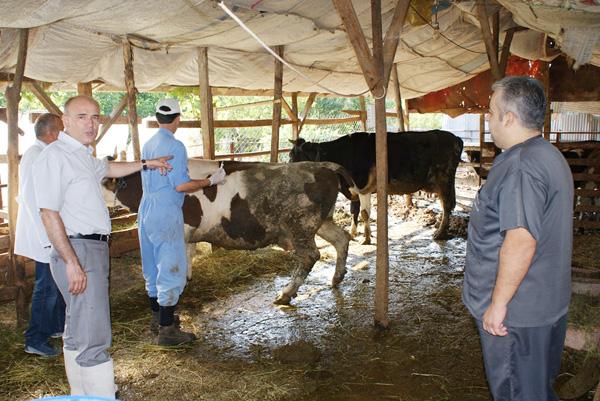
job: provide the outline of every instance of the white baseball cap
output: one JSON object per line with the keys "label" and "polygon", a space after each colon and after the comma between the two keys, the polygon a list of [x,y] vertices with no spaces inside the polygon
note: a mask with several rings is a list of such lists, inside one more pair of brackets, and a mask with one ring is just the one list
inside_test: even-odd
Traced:
{"label": "white baseball cap", "polygon": [[164,98],[159,101],[156,107],[156,113],[164,115],[181,114],[179,103],[177,99],[171,98]]}

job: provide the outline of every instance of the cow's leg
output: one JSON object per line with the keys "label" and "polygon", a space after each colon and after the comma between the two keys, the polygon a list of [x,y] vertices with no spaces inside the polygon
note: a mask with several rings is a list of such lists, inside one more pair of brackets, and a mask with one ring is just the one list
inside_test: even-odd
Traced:
{"label": "cow's leg", "polygon": [[326,220],[320,228],[317,234],[335,247],[336,251],[336,266],[335,273],[332,279],[332,286],[335,287],[342,281],[346,273],[346,261],[348,252],[349,242],[348,234],[345,231],[330,220]]}
{"label": "cow's leg", "polygon": [[186,272],[187,280],[190,281],[192,277],[192,275],[193,259],[196,253],[196,243],[187,243],[186,247],[187,259],[187,274]]}
{"label": "cow's leg", "polygon": [[452,175],[448,181],[449,181],[445,188],[438,192],[437,193],[441,204],[442,210],[442,215],[440,224],[436,231],[434,232],[433,237],[434,240],[439,240],[447,238],[447,231],[449,223],[449,219],[453,209],[454,209],[456,201],[455,193],[454,176]]}
{"label": "cow's leg", "polygon": [[274,303],[282,305],[289,305],[291,301],[297,294],[297,290],[304,282],[307,276],[320,256],[313,237],[312,239],[308,240],[294,242],[293,247],[298,259],[300,260],[297,266],[292,273],[291,281],[285,286],[279,294]]}
{"label": "cow's leg", "polygon": [[184,225],[184,238],[186,245],[187,268],[186,275],[187,281],[190,281],[192,277],[192,273],[193,259],[196,253],[196,244],[191,242],[196,229],[188,225]]}
{"label": "cow's leg", "polygon": [[361,201],[357,200],[355,201],[351,201],[350,207],[350,211],[352,216],[352,220],[350,232],[351,238],[355,238],[356,237],[358,232],[357,228],[359,215],[360,211],[360,202]]}
{"label": "cow's leg", "polygon": [[363,242],[363,245],[371,244],[371,239],[370,218],[371,198],[371,194],[360,194],[359,197],[360,200],[361,214],[362,219],[365,226],[364,233],[365,238]]}

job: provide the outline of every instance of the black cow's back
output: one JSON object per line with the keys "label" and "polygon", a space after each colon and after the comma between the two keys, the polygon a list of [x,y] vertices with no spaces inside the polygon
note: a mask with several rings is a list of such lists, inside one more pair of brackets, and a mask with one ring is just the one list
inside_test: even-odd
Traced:
{"label": "black cow's back", "polygon": [[[408,180],[416,182],[425,182],[432,173],[432,169],[452,170],[453,174],[460,159],[463,145],[462,140],[448,131],[438,130],[414,132],[388,133],[388,172],[389,180]],[[375,133],[355,132],[332,141],[319,143],[320,160],[338,163],[350,171],[355,182],[360,189],[367,184],[370,169],[375,165],[376,156]]]}

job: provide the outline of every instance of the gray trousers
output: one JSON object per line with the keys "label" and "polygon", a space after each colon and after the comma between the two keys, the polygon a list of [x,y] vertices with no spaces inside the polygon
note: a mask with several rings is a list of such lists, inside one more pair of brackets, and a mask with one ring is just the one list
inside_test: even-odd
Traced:
{"label": "gray trousers", "polygon": [[71,294],[68,290],[68,285],[65,262],[58,254],[55,249],[51,249],[50,260],[50,268],[54,279],[66,303],[65,328],[63,338],[65,349],[80,352],[75,360],[80,366],[87,367],[95,366],[110,360],[110,356],[107,350],[111,343],[111,329],[108,286],[109,264],[108,242],[82,239],[70,239],[72,246],[87,277],[87,287],[83,293],[76,295]]}
{"label": "gray trousers", "polygon": [[567,323],[567,315],[565,315],[554,324],[540,327],[508,327],[508,334],[504,336],[493,336],[483,330],[481,321],[476,320],[480,335],[486,374],[490,390],[494,401],[556,401],[560,400],[553,390],[554,381],[560,370],[561,358],[564,345]]}

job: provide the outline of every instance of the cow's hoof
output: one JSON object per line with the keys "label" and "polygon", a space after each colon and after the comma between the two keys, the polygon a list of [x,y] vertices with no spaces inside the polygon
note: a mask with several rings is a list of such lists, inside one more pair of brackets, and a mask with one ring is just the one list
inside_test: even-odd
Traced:
{"label": "cow's hoof", "polygon": [[335,275],[334,276],[332,279],[332,287],[336,288],[343,280],[345,276],[345,272],[339,276]]}
{"label": "cow's hoof", "polygon": [[292,297],[283,294],[279,294],[275,301],[274,300],[274,304],[279,305],[290,305],[292,298]]}
{"label": "cow's hoof", "polygon": [[448,239],[448,237],[447,233],[441,232],[435,232],[433,236],[433,240],[444,240]]}
{"label": "cow's hoof", "polygon": [[369,239],[365,239],[362,243],[362,245],[371,245],[371,240]]}

